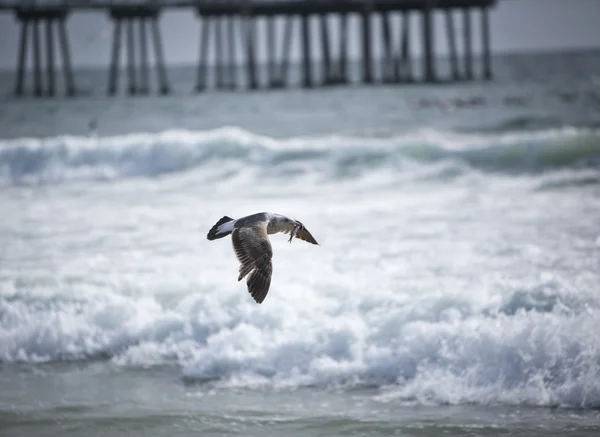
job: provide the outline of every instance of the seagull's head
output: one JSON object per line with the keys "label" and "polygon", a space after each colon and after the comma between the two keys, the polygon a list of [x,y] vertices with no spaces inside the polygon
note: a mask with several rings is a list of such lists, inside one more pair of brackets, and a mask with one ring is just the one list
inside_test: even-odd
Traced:
{"label": "seagull's head", "polygon": [[281,232],[291,232],[294,228],[303,227],[303,224],[299,221],[295,219],[286,216],[280,215],[275,217],[275,227]]}

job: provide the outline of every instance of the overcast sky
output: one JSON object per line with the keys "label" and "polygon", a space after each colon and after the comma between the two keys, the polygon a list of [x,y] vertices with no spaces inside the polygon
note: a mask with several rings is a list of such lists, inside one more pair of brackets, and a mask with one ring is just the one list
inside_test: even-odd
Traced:
{"label": "overcast sky", "polygon": [[[492,51],[497,53],[560,49],[600,48],[600,0],[499,0],[497,5],[490,13]],[[75,12],[68,19],[68,30],[71,42],[72,59],[76,66],[107,66],[110,55],[112,25],[104,12]],[[199,47],[199,28],[197,18],[192,10],[180,10],[175,12],[164,12],[160,22],[166,59],[170,64],[193,63],[197,62]],[[16,64],[19,28],[12,13],[1,13],[0,18],[0,69],[14,69]],[[436,16],[436,53],[446,54],[446,32],[442,16]],[[350,23],[354,35],[350,42],[351,56],[359,53],[360,47],[357,38],[358,20]],[[412,45],[414,53],[419,53],[419,19],[415,16],[413,20],[413,36]],[[480,18],[478,13],[472,17],[476,40],[474,48],[478,51]],[[293,57],[297,57],[299,48],[296,42],[292,50]],[[456,24],[460,28],[462,16],[456,16]],[[380,38],[377,26],[375,26],[376,43]],[[320,48],[315,40],[314,49]],[[318,29],[315,21],[315,33]]]}

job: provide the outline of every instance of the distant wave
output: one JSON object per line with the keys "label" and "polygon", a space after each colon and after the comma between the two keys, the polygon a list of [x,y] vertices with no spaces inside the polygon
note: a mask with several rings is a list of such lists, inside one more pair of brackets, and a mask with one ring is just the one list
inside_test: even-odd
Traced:
{"label": "distant wave", "polygon": [[44,139],[26,138],[0,141],[0,185],[28,185],[51,184],[79,181],[101,181],[143,177],[153,177],[215,166],[225,163],[234,171],[269,168],[276,175],[321,172],[333,178],[346,177],[387,167],[400,168],[408,162],[425,165],[444,161],[461,163],[471,168],[483,171],[516,173],[538,172],[567,167],[594,166],[600,163],[600,134],[598,130],[573,128],[511,133],[458,134],[429,130],[423,130],[386,138],[361,137],[336,135],[285,139],[281,140],[258,135],[233,126],[209,131],[168,131],[156,134],[144,133],[100,138],[65,136]]}
{"label": "distant wave", "polygon": [[495,133],[500,134],[506,132],[531,132],[540,131],[546,129],[553,129],[563,124],[559,118],[553,117],[533,115],[522,115],[520,116],[509,117],[494,125],[467,129],[466,132],[481,133]]}

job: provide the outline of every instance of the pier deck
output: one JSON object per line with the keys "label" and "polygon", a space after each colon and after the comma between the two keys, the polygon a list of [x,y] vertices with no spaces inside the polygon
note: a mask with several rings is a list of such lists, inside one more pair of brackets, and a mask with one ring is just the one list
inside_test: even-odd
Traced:
{"label": "pier deck", "polygon": [[[55,91],[54,55],[57,50],[62,58],[66,93],[73,96],[76,92],[65,22],[71,14],[86,10],[107,13],[114,24],[111,58],[109,64],[108,94],[117,94],[122,39],[125,39],[129,94],[145,94],[149,92],[148,42],[153,47],[156,66],[157,90],[164,94],[169,92],[165,57],[163,53],[159,22],[162,11],[173,9],[188,9],[197,16],[200,35],[196,90],[200,92],[210,87],[221,89],[245,88],[250,89],[287,87],[291,85],[289,77],[289,55],[292,39],[299,38],[302,86],[307,87],[349,84],[348,63],[349,17],[357,17],[360,43],[361,83],[381,83],[440,82],[436,64],[434,17],[441,14],[444,18],[451,76],[442,80],[472,80],[476,77],[473,66],[473,39],[471,16],[479,12],[481,20],[481,78],[488,79],[492,77],[488,10],[496,4],[495,0],[158,0],[141,1],[109,0],[66,0],[61,1],[0,1],[0,12],[13,12],[21,27],[15,82],[15,95],[25,95],[25,83],[27,52],[31,43],[34,82],[33,93],[37,96],[53,96]],[[260,34],[266,34],[266,52],[268,77],[263,86],[258,82],[258,27],[263,27]],[[416,77],[411,51],[411,39],[417,37],[420,44],[420,75]],[[459,50],[455,27],[456,15],[462,16],[463,50]],[[411,29],[411,15],[420,16],[418,29]],[[383,59],[375,59],[374,44],[380,44]],[[208,81],[209,63],[215,72],[214,84]],[[318,76],[315,67],[315,54],[319,54],[321,65]],[[41,53],[44,49],[46,77],[44,81]],[[58,33],[58,46],[54,45],[54,28]],[[337,33],[337,47],[333,47],[333,33]],[[46,32],[39,32],[44,22]],[[239,73],[237,65],[245,66]]]}

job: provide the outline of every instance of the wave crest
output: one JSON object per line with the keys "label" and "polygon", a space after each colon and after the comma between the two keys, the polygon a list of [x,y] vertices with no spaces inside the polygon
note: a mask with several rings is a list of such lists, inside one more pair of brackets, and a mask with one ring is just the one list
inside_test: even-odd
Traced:
{"label": "wave crest", "polygon": [[276,139],[258,135],[232,126],[209,131],[168,131],[155,134],[144,133],[110,137],[85,137],[63,136],[45,139],[26,138],[0,141],[0,183],[7,185],[33,185],[62,183],[73,181],[101,181],[156,176],[224,166],[230,170],[217,176],[225,178],[236,172],[269,170],[274,177],[317,172],[333,179],[344,178],[383,168],[405,169],[407,164],[427,165],[444,161],[453,162],[481,171],[508,172],[537,172],[567,167],[593,166],[600,162],[600,134],[594,130],[568,128],[536,132],[492,134],[460,134],[426,130],[382,138],[335,135],[316,137]]}

